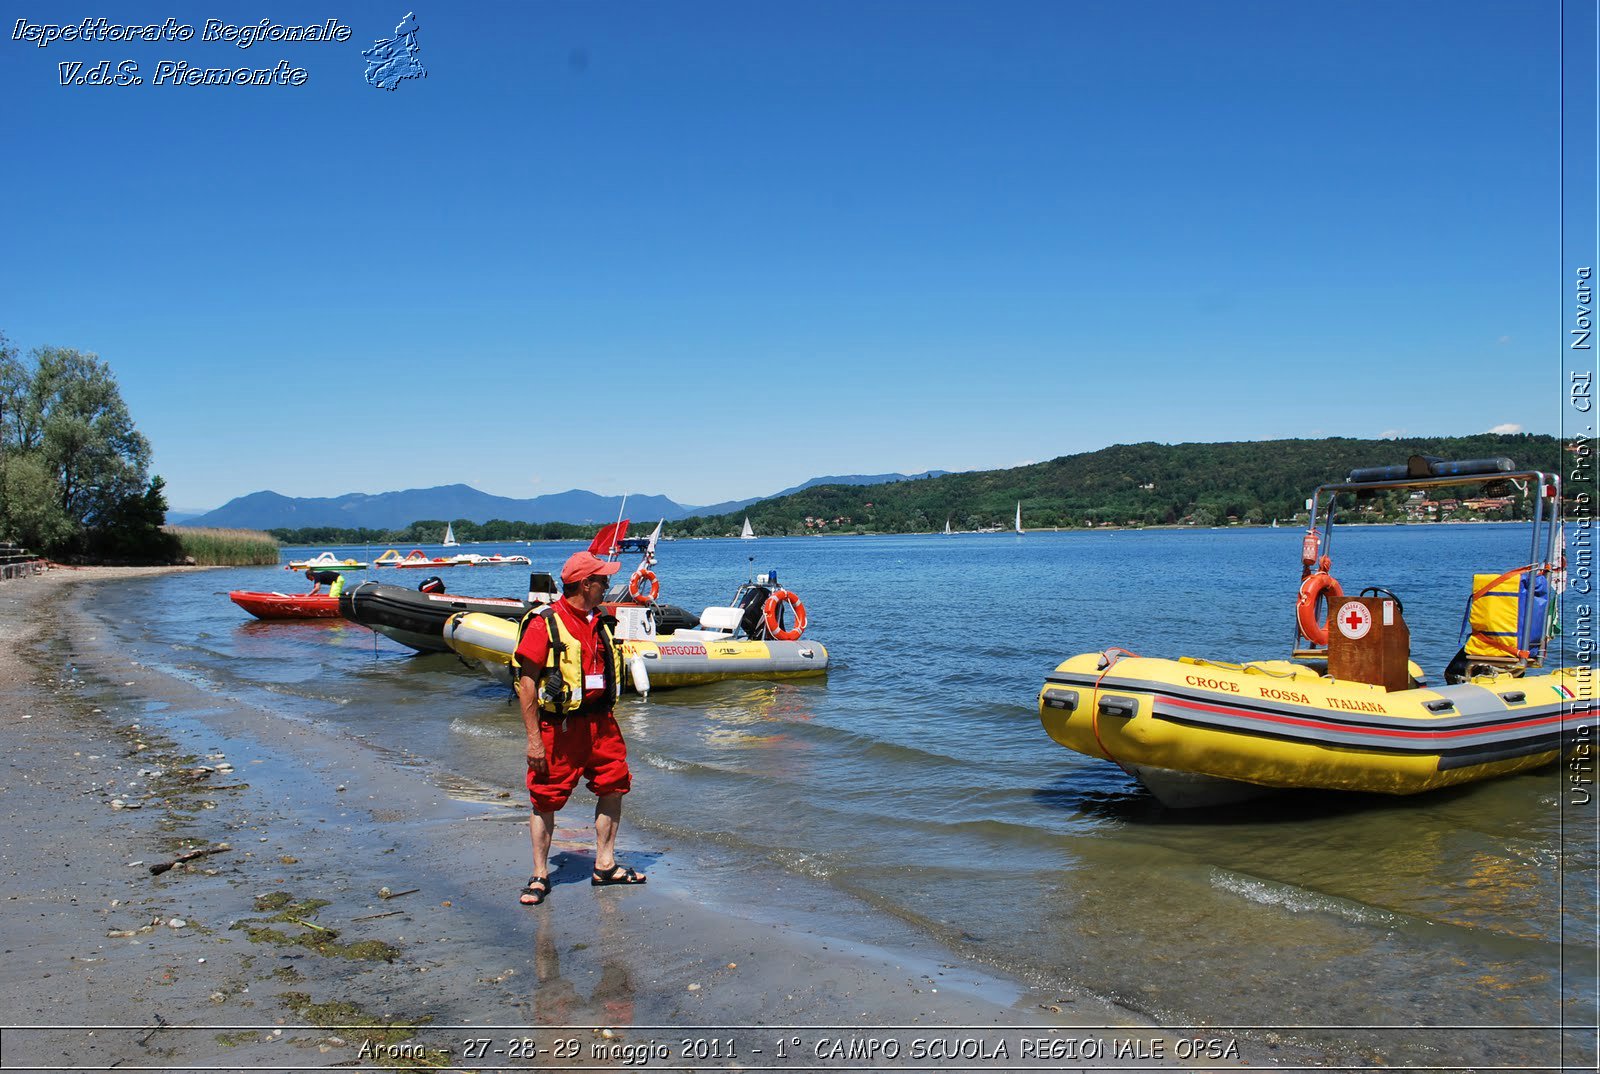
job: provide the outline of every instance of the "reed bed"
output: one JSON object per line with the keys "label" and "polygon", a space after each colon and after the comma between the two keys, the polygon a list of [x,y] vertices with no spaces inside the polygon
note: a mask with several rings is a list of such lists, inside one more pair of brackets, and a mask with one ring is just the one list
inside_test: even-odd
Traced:
{"label": "reed bed", "polygon": [[192,558],[196,565],[214,566],[276,565],[280,559],[278,542],[266,532],[242,529],[210,528],[196,528],[177,526],[164,526],[164,531],[178,538],[181,544],[184,556]]}

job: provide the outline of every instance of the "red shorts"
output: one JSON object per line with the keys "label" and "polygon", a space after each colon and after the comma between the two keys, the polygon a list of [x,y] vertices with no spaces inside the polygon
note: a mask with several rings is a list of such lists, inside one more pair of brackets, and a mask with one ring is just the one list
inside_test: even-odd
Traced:
{"label": "red shorts", "polygon": [[540,811],[554,811],[563,808],[581,777],[587,777],[587,788],[597,796],[628,793],[631,786],[631,776],[626,756],[626,745],[612,713],[600,713],[589,716],[574,716],[559,724],[541,720],[540,732],[547,756],[548,777],[541,780],[530,765],[527,774],[527,785],[533,806]]}

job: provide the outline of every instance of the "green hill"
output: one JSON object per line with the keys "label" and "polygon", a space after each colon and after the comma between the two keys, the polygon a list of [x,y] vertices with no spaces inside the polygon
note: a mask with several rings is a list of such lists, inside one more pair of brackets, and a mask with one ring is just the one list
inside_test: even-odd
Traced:
{"label": "green hill", "polygon": [[[759,535],[841,532],[926,532],[943,530],[947,517],[953,529],[1010,528],[1019,500],[1025,528],[1143,525],[1262,523],[1303,513],[1306,496],[1319,484],[1341,480],[1354,468],[1402,463],[1413,453],[1456,459],[1508,456],[1520,467],[1560,472],[1562,450],[1552,436],[1483,434],[1470,436],[1365,440],[1345,438],[1212,443],[1119,445],[1012,469],[953,474],[872,486],[816,486],[730,514],[683,519],[670,528],[678,536],[726,536],[736,534],[746,512]],[[1373,517],[1400,517],[1397,501],[1382,505]]]}

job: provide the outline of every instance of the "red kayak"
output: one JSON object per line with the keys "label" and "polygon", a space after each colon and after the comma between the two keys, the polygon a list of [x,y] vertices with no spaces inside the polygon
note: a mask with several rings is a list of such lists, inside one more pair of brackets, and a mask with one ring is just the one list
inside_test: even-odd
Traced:
{"label": "red kayak", "polygon": [[231,600],[246,611],[260,619],[339,618],[339,598],[322,593],[316,594],[286,594],[275,592],[230,591],[228,595]]}

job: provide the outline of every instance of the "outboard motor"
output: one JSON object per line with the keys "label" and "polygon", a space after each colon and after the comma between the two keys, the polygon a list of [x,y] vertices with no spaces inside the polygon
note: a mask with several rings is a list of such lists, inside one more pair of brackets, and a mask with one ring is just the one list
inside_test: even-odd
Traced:
{"label": "outboard motor", "polygon": [[445,592],[445,585],[441,578],[437,576],[430,576],[422,581],[418,587],[419,591],[425,593],[441,593]]}
{"label": "outboard motor", "polygon": [[767,638],[764,613],[764,606],[772,591],[762,585],[750,584],[739,599],[738,606],[745,610],[739,627],[747,637],[753,640],[763,640]]}
{"label": "outboard motor", "polygon": [[679,606],[658,603],[654,608],[656,632],[661,635],[669,635],[680,629],[697,629],[700,625],[699,617]]}
{"label": "outboard motor", "polygon": [[526,599],[528,604],[552,604],[560,594],[560,589],[552,575],[546,572],[531,572],[529,578],[529,591]]}

